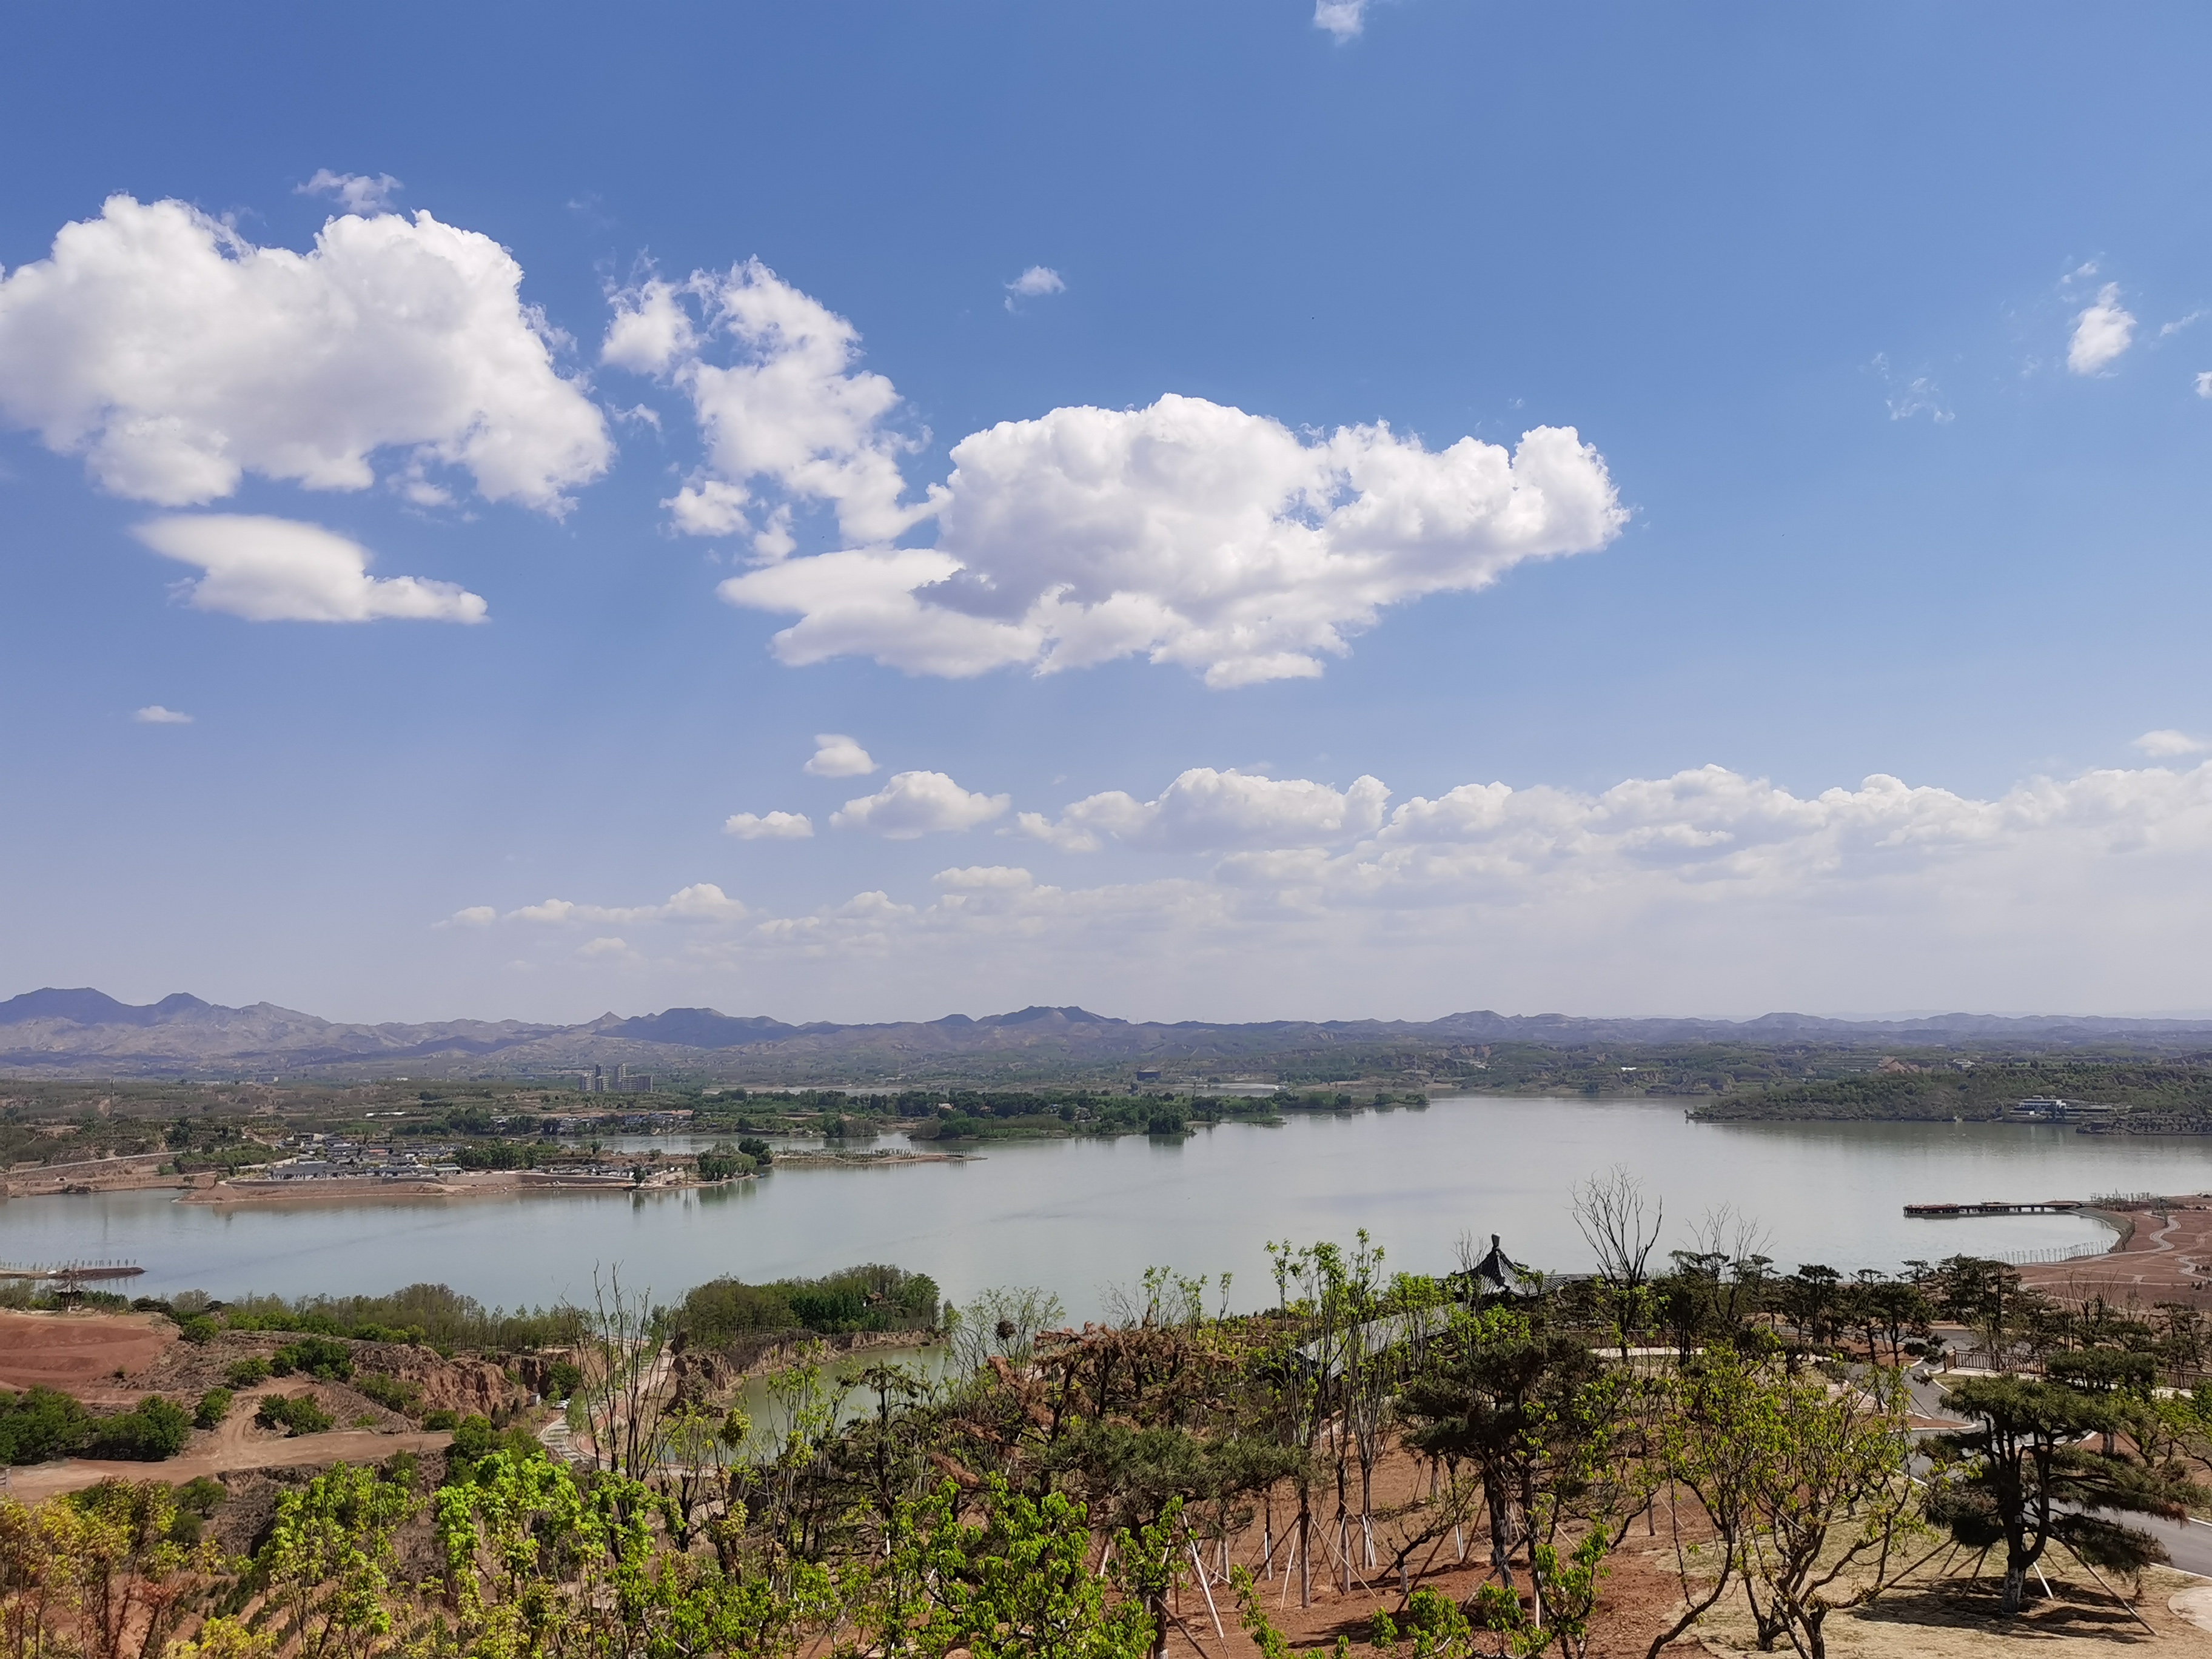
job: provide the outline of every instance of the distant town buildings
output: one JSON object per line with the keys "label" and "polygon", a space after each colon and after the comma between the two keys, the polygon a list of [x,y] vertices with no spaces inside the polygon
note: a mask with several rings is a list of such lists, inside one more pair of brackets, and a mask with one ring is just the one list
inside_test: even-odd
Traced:
{"label": "distant town buildings", "polygon": [[596,1094],[613,1092],[651,1092],[653,1086],[653,1074],[647,1073],[633,1073],[625,1063],[616,1067],[611,1078],[604,1066],[594,1065],[588,1072],[580,1071],[576,1074],[580,1092]]}
{"label": "distant town buildings", "polygon": [[2032,1097],[2016,1102],[2008,1111],[2009,1120],[2022,1121],[2085,1122],[2101,1121],[2111,1116],[2116,1109],[2112,1105],[2092,1103],[2055,1097]]}

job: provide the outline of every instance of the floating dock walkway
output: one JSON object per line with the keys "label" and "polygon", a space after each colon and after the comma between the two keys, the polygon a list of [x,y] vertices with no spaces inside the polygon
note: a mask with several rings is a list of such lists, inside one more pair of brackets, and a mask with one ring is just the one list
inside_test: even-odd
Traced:
{"label": "floating dock walkway", "polygon": [[1935,1218],[2063,1213],[2075,1212],[2086,1207],[2081,1200],[2053,1200],[2023,1202],[1983,1201],[1979,1202],[1905,1204],[1902,1208],[1908,1218]]}
{"label": "floating dock walkway", "polygon": [[52,1280],[68,1283],[120,1279],[143,1275],[147,1269],[135,1262],[124,1260],[82,1261],[43,1265],[0,1263],[0,1279],[13,1279]]}

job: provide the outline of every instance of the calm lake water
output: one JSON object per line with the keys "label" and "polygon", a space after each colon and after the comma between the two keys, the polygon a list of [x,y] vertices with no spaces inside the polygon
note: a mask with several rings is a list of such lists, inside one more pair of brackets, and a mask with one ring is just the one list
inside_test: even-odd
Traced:
{"label": "calm lake water", "polygon": [[757,1182],[646,1198],[614,1194],[240,1209],[176,1204],[167,1192],[20,1199],[0,1204],[0,1261],[127,1255],[148,1267],[134,1292],[376,1292],[430,1279],[507,1307],[589,1296],[594,1267],[619,1264],[625,1283],[666,1298],[722,1273],[759,1280],[879,1260],[927,1272],[957,1300],[994,1285],[1042,1285],[1079,1316],[1097,1313],[1108,1287],[1133,1284],[1148,1264],[1235,1277],[1233,1307],[1273,1300],[1264,1245],[1270,1239],[1346,1241],[1363,1225],[1385,1247],[1392,1267],[1448,1270],[1457,1234],[1499,1232],[1516,1258],[1558,1272],[1589,1265],[1567,1206],[1577,1182],[1614,1164],[1628,1164],[1667,1205],[1665,1248],[1686,1243],[1690,1225],[1711,1206],[1730,1202],[1764,1223],[1778,1263],[1894,1267],[1905,1259],[2066,1246],[2108,1236],[2096,1222],[2068,1216],[1912,1222],[1900,1213],[1906,1201],[2040,1198],[2212,1189],[2212,1138],[2101,1138],[2049,1127],[1975,1124],[1698,1125],[1676,1105],[1474,1097],[1363,1115],[1295,1115],[1279,1127],[1224,1124],[1178,1143],[1137,1138],[992,1146],[976,1162],[858,1170],[783,1170]]}

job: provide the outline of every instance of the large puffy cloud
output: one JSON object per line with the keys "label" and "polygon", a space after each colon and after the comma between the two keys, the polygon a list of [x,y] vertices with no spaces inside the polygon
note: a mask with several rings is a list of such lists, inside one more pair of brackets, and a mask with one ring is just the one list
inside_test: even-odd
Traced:
{"label": "large puffy cloud", "polygon": [[1380,828],[1389,791],[1379,780],[1363,775],[1346,791],[1308,780],[1278,780],[1241,771],[1198,768],[1185,770],[1155,799],[1144,802],[1121,790],[1095,794],[1066,806],[1056,823],[1036,812],[1020,814],[1018,831],[1070,851],[1096,851],[1103,836],[1127,842],[1194,849],[1337,844],[1373,835]]}
{"label": "large puffy cloud", "polygon": [[520,298],[520,266],[491,239],[418,215],[342,216],[325,224],[308,253],[252,246],[229,227],[176,200],[144,204],[118,194],[97,218],[64,226],[47,258],[0,277],[0,413],[58,452],[84,454],[94,478],[113,493],[166,506],[197,505],[232,494],[247,472],[331,490],[368,488],[379,451],[398,451],[398,478],[418,501],[445,498],[428,467],[464,468],[484,497],[559,512],[569,489],[603,473],[613,453],[601,416],[579,383],[556,372],[548,327]]}
{"label": "large puffy cloud", "polygon": [[[905,486],[896,458],[911,445],[887,424],[901,399],[886,377],[855,368],[860,337],[852,324],[778,277],[756,258],[723,273],[696,273],[681,285],[654,278],[617,292],[601,361],[616,367],[666,377],[688,395],[707,443],[706,467],[667,503],[678,530],[718,537],[750,530],[758,550],[771,554],[790,550],[788,503],[765,505],[756,501],[752,486],[767,480],[787,497],[828,503],[847,538],[872,544],[895,538],[928,511],[927,504],[901,505]],[[718,364],[708,354],[725,349],[735,361]]]}
{"label": "large puffy cloud", "polygon": [[[859,654],[914,672],[961,678],[1016,665],[1053,672],[1135,654],[1198,670],[1215,687],[1315,675],[1385,607],[1434,593],[1484,588],[1518,562],[1602,548],[1626,520],[1603,459],[1571,428],[1536,427],[1512,450],[1465,436],[1436,451],[1380,423],[1304,436],[1272,418],[1173,394],[1141,410],[1070,406],[970,434],[951,448],[951,476],[908,501],[899,459],[915,447],[894,424],[901,402],[889,379],[858,367],[860,337],[851,323],[752,259],[726,272],[645,280],[615,292],[602,362],[660,378],[688,396],[706,444],[703,465],[666,503],[679,531],[748,538],[757,566],[720,586],[728,603],[799,617],[774,640],[779,659],[795,665]],[[808,503],[831,507],[845,546],[799,558],[792,511]],[[1020,294],[1046,293],[1052,275],[1037,267],[1012,286]],[[894,547],[899,538],[933,518],[933,547]]]}
{"label": "large puffy cloud", "polygon": [[866,830],[892,840],[915,839],[926,833],[958,831],[973,828],[1004,815],[1011,802],[1006,794],[989,795],[968,791],[946,775],[931,770],[897,773],[876,794],[849,800],[830,818],[833,829]]}
{"label": "large puffy cloud", "polygon": [[1518,562],[1601,548],[1626,520],[1602,459],[1570,428],[1534,428],[1511,451],[1466,436],[1437,452],[1379,423],[1309,439],[1272,420],[1200,399],[1170,395],[1139,411],[1068,407],[973,434],[952,448],[953,475],[933,497],[939,530],[933,550],[852,550],[776,562],[722,584],[730,603],[801,615],[775,642],[781,659],[797,665],[854,653],[914,672],[958,676],[1021,663],[1050,672],[1138,654],[1197,669],[1215,687],[1315,674],[1385,606],[1437,592],[1482,589]]}
{"label": "large puffy cloud", "polygon": [[162,517],[136,526],[133,533],[147,546],[165,556],[200,567],[205,574],[185,586],[194,608],[237,616],[252,621],[368,622],[384,618],[477,623],[487,619],[487,602],[453,583],[408,576],[378,578],[367,574],[372,556],[358,544],[316,525],[264,515],[194,514]]}
{"label": "large puffy cloud", "polygon": [[1808,795],[1716,766],[1591,792],[1483,782],[1405,802],[1355,845],[1329,845],[1323,836],[1231,852],[1172,878],[1061,887],[1012,866],[942,871],[933,897],[870,891],[801,914],[741,915],[654,943],[631,911],[565,908],[562,920],[620,921],[678,990],[692,975],[835,1000],[857,960],[877,992],[939,1010],[1068,1000],[1136,1017],[1418,1014],[1486,1006],[1516,1012],[1757,1013],[1771,1008],[2002,1007],[2126,1012],[2203,1005],[2212,894],[2201,878],[2212,851],[2212,763],[2183,771],[2153,766],[2031,780],[1989,799],[1881,775]]}

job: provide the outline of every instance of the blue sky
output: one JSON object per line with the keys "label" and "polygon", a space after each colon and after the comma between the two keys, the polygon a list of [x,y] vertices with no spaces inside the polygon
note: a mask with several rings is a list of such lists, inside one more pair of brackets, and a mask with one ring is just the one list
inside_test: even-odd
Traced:
{"label": "blue sky", "polygon": [[[2212,796],[2203,648],[2212,346],[2204,16],[2197,9],[1609,7],[1210,5],[869,6],[582,9],[50,9],[11,18],[0,75],[0,760],[12,785],[0,846],[0,990],[88,981],[137,1000],[179,988],[352,1018],[576,1017],[691,1002],[796,1018],[909,1018],[1069,1000],[1133,1017],[1430,1016],[1461,1007],[1578,1012],[2204,1008]],[[850,738],[871,770],[808,775],[822,733]]]}

